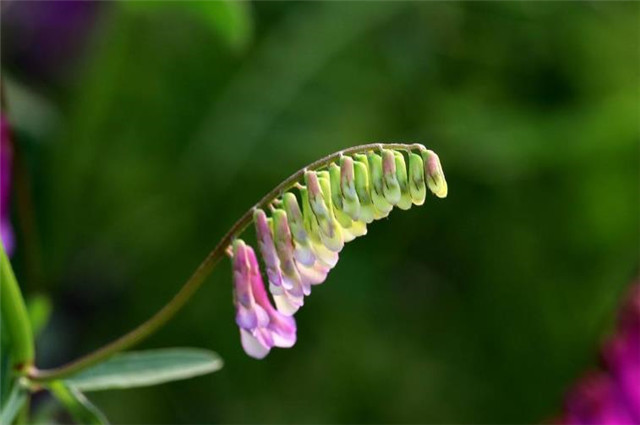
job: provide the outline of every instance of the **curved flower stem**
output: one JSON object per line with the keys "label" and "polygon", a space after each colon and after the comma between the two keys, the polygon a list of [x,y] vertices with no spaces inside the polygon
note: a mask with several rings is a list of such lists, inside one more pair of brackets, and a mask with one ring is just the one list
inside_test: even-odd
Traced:
{"label": "curved flower stem", "polygon": [[42,370],[32,367],[28,375],[33,382],[46,382],[67,377],[96,364],[121,351],[125,350],[138,343],[153,333],[173,317],[186,303],[201,285],[219,261],[225,256],[227,248],[252,222],[254,209],[266,207],[285,192],[295,186],[308,170],[318,170],[330,164],[343,155],[359,153],[383,148],[409,151],[414,150],[422,151],[426,149],[423,145],[417,144],[385,143],[375,143],[352,147],[326,156],[301,169],[282,182],[252,207],[237,221],[198,267],[175,296],[160,310],[145,322],[126,334],[93,352],[67,364],[54,369]]}

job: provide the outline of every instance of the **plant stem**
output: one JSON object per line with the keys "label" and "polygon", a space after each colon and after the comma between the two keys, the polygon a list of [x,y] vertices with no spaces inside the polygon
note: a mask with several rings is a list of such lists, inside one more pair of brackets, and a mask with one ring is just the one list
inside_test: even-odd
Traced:
{"label": "plant stem", "polygon": [[2,323],[8,333],[10,339],[12,350],[12,368],[18,372],[23,373],[32,367],[34,359],[34,350],[33,335],[29,318],[23,297],[17,282],[10,262],[6,254],[3,244],[0,241],[0,307],[2,315]]}
{"label": "plant stem", "polygon": [[252,207],[237,221],[198,267],[175,296],[160,310],[145,322],[128,333],[97,350],[58,368],[46,370],[40,370],[34,367],[30,369],[29,378],[35,382],[47,382],[68,377],[78,372],[96,364],[119,352],[127,349],[152,334],[173,317],[186,303],[197,290],[225,254],[228,247],[233,241],[238,236],[249,226],[253,219],[253,211],[258,208],[265,208],[274,200],[293,187],[304,175],[305,171],[321,169],[343,156],[383,148],[401,150],[426,150],[421,144],[381,143],[376,143],[352,147],[326,156],[299,170],[277,186]]}

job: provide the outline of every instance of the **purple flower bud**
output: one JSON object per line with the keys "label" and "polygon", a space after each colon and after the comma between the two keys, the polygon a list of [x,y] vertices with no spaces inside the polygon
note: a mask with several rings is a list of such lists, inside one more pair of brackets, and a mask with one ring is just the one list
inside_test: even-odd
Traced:
{"label": "purple flower bud", "polygon": [[276,251],[270,226],[265,212],[259,208],[254,211],[254,219],[259,249],[266,267],[266,271],[271,287],[278,287],[282,286],[282,273],[280,267],[280,263]]}
{"label": "purple flower bud", "polygon": [[278,312],[271,303],[266,292],[254,251],[241,240],[235,240],[233,249],[234,296],[237,310],[236,321],[240,329],[242,346],[247,354],[258,359],[264,358],[273,346],[284,347],[292,347],[296,341],[296,327],[295,320]]}
{"label": "purple flower bud", "polygon": [[10,129],[8,121],[3,113],[1,118],[0,129],[0,235],[6,254],[10,257],[13,252],[15,242],[13,230],[10,220],[10,204],[13,151],[10,136]]}

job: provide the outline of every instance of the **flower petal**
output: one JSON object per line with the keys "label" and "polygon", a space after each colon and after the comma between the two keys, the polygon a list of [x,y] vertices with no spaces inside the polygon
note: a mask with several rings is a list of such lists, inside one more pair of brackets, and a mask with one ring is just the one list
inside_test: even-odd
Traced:
{"label": "flower petal", "polygon": [[291,347],[295,344],[297,337],[297,329],[295,321],[293,317],[289,317],[281,314],[273,315],[269,328],[271,331],[274,346],[286,348]]}
{"label": "flower petal", "polygon": [[240,330],[241,339],[241,343],[244,350],[248,355],[254,358],[259,359],[263,359],[270,351],[271,347],[266,345],[255,337],[245,329]]}
{"label": "flower petal", "polygon": [[272,294],[278,311],[287,316],[291,316],[297,312],[300,307],[304,304],[304,300],[302,296],[298,297],[295,297],[288,293],[284,292],[284,293],[280,295]]}

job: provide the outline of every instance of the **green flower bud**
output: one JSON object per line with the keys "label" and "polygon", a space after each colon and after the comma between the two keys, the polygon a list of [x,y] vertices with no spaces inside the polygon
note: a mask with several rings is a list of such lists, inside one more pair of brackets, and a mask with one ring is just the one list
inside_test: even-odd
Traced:
{"label": "green flower bud", "polygon": [[333,204],[334,209],[342,209],[343,207],[342,191],[340,185],[340,167],[333,163],[329,164],[329,172],[331,187],[331,196]]}
{"label": "green flower bud", "polygon": [[355,187],[359,201],[360,207],[360,219],[366,223],[371,223],[374,219],[374,213],[375,209],[372,203],[369,180],[369,168],[367,159],[365,155],[357,154],[353,157],[355,158],[354,165]]}
{"label": "green flower bud", "polygon": [[[340,248],[337,252],[341,250],[344,244],[344,236],[342,231],[343,227],[337,219],[335,213],[336,210],[333,205],[331,188],[330,175],[328,171],[318,171],[317,174],[324,200],[328,208],[330,220],[332,226],[332,230],[335,234],[335,241],[330,242],[339,244]],[[351,219],[347,216],[343,214],[343,218],[347,220],[351,223]],[[331,238],[334,239],[333,235]]]}
{"label": "green flower bud", "polygon": [[302,207],[305,228],[309,236],[310,244],[312,250],[316,258],[320,263],[329,268],[333,268],[338,260],[338,254],[326,248],[321,238],[321,233],[317,222],[310,206],[308,191],[306,187],[301,187],[299,190],[301,195]]}
{"label": "green flower bud", "polygon": [[304,176],[306,185],[307,186],[309,203],[312,212],[321,230],[326,233],[332,232],[331,222],[329,214],[329,209],[325,201],[320,185],[317,174],[314,172],[307,171]]}
{"label": "green flower bud", "polygon": [[330,190],[330,184],[329,177],[327,172],[306,172],[305,175],[309,196],[309,203],[320,230],[320,238],[323,244],[331,251],[338,252],[343,248],[344,242],[340,227],[333,214]]}
{"label": "green flower bud", "polygon": [[399,183],[397,179],[396,168],[396,162],[394,152],[383,148],[382,153],[383,186],[382,186],[384,197],[387,201],[393,205],[395,205],[401,200],[401,192]]}
{"label": "green flower bud", "polygon": [[405,160],[403,154],[399,152],[395,151],[394,154],[396,169],[396,174],[401,194],[401,197],[397,204],[398,207],[404,210],[410,209],[412,205],[412,200],[410,192],[407,172]]}
{"label": "green flower bud", "polygon": [[417,205],[421,205],[424,203],[426,195],[426,187],[424,177],[424,166],[423,161],[420,155],[413,153],[409,153],[409,184],[410,192],[413,204]]}
{"label": "green flower bud", "polygon": [[353,219],[351,220],[360,220],[360,204],[355,185],[354,167],[353,158],[346,156],[341,157],[340,174],[340,184],[343,201],[343,211]]}
{"label": "green flower bud", "polygon": [[374,152],[369,152],[367,156],[369,167],[369,177],[371,197],[375,208],[374,214],[374,218],[378,219],[386,217],[391,212],[393,205],[384,198],[383,187],[384,184],[383,179],[382,158]]}
{"label": "green flower bud", "polygon": [[294,254],[296,261],[307,266],[312,266],[315,262],[315,256],[311,248],[309,237],[305,228],[303,216],[296,197],[293,193],[287,192],[282,197],[284,207],[288,220],[294,246]]}
{"label": "green flower bud", "polygon": [[[331,198],[333,206],[333,212],[336,219],[343,228],[347,228],[351,226],[352,220],[343,210],[344,205],[340,181],[340,168],[334,163],[329,165],[329,170],[331,189]],[[347,243],[349,240],[345,240]]]}
{"label": "green flower bud", "polygon": [[430,150],[426,150],[422,154],[424,160],[425,178],[426,176],[427,185],[432,192],[439,198],[444,198],[447,196],[448,190],[447,184],[444,175],[439,158],[437,154]]}
{"label": "green flower bud", "polygon": [[312,243],[317,243],[321,244],[319,227],[317,221],[313,212],[310,205],[308,189],[305,187],[301,187],[299,190],[301,197],[301,201],[303,217],[303,222],[309,238]]}
{"label": "green flower bud", "polygon": [[302,294],[306,295],[310,294],[310,285],[303,285],[294,260],[294,250],[292,242],[292,238],[287,218],[286,212],[280,209],[276,209],[272,214],[272,225],[276,250],[280,262],[283,280],[283,287],[296,295]]}

